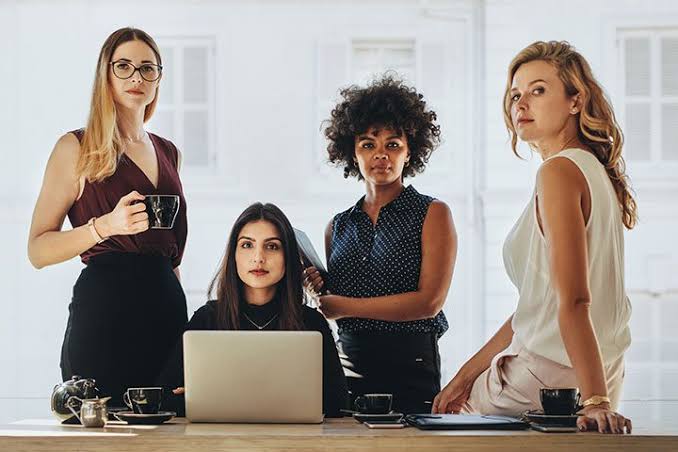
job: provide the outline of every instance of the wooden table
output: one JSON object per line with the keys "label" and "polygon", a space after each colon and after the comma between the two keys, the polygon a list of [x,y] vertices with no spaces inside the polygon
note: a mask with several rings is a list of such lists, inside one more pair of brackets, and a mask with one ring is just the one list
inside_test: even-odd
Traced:
{"label": "wooden table", "polygon": [[678,451],[678,425],[645,426],[635,421],[632,435],[606,435],[595,433],[541,433],[534,431],[422,431],[412,427],[398,430],[373,430],[348,419],[330,419],[321,425],[241,424],[191,424],[180,418],[160,426],[131,426],[118,422],[111,422],[104,428],[95,429],[78,426],[61,426],[54,420],[26,420],[0,426],[0,451],[111,451],[115,450],[134,451],[192,451],[259,450],[403,450],[420,449],[429,451],[440,450],[471,451],[488,450],[515,451],[538,450],[561,451]]}

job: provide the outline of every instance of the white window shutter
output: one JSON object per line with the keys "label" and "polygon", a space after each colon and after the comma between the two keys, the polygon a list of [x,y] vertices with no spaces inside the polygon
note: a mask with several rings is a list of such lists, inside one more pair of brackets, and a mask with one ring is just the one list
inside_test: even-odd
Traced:
{"label": "white window shutter", "polygon": [[626,152],[630,160],[641,161],[649,161],[651,157],[651,151],[650,132],[651,128],[650,103],[630,103],[626,105],[625,128]]}
{"label": "white window shutter", "polygon": [[184,102],[188,104],[193,103],[207,103],[208,81],[208,60],[209,50],[207,46],[203,45],[192,45],[183,49],[184,56],[183,61],[183,71],[184,75],[183,80],[184,87],[183,91],[184,95]]}
{"label": "white window shutter", "polygon": [[662,129],[662,159],[677,162],[678,160],[678,104],[673,103],[671,104],[664,104],[662,107],[662,121],[661,125]]}
{"label": "white window shutter", "polygon": [[[626,97],[625,108],[625,133],[626,143],[625,150],[630,161],[644,161],[648,162],[652,160],[652,141],[651,137],[652,125],[652,111],[649,97],[652,93],[652,65],[651,42],[649,36],[631,36],[624,39],[625,93]],[[637,100],[638,96],[646,98],[642,101]]]}
{"label": "white window shutter", "polygon": [[216,164],[214,127],[215,105],[214,81],[216,76],[214,69],[214,51],[215,43],[211,37],[157,37],[163,60],[163,76],[160,86],[160,96],[156,110],[149,124],[149,128],[158,134],[172,141],[182,152],[184,165],[200,169],[205,169]]}
{"label": "white window shutter", "polygon": [[628,96],[649,96],[651,83],[651,65],[650,40],[646,37],[634,37],[625,39],[625,78],[626,84],[625,94]]}
{"label": "white window shutter", "polygon": [[194,111],[190,110],[185,111],[183,115],[184,135],[184,160],[187,165],[202,166],[207,166],[209,163],[209,115],[207,109],[198,109]]}
{"label": "white window shutter", "polygon": [[209,65],[210,49],[207,44],[197,42],[190,44],[183,48],[183,94],[184,110],[182,119],[185,153],[185,164],[193,166],[208,166],[210,162],[209,131],[210,122],[209,89]]}
{"label": "white window shutter", "polygon": [[669,96],[678,96],[678,37],[666,37],[661,40],[661,67],[662,95]]}
{"label": "white window shutter", "polygon": [[351,62],[351,81],[361,85],[365,85],[375,79],[380,77],[387,72],[395,72],[395,76],[410,84],[414,84],[416,80],[416,59],[415,42],[411,39],[394,38],[396,39],[358,39],[352,41]]}

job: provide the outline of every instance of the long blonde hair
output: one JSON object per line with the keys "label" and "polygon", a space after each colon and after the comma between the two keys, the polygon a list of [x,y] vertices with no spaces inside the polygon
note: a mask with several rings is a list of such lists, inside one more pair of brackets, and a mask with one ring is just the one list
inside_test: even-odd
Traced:
{"label": "long blonde hair", "polygon": [[518,137],[511,119],[511,87],[515,73],[522,64],[537,60],[550,62],[556,69],[568,96],[580,95],[581,107],[578,116],[578,137],[581,142],[590,148],[592,152],[604,166],[613,186],[622,210],[622,220],[627,229],[632,229],[637,222],[637,206],[625,170],[625,164],[622,153],[624,139],[622,131],[616,120],[611,104],[594,76],[588,63],[567,41],[536,41],[519,52],[510,63],[503,105],[504,120],[509,133],[514,154],[518,155],[516,148]]}
{"label": "long blonde hair", "polygon": [[[81,144],[81,150],[76,170],[79,177],[84,177],[90,182],[102,181],[114,173],[123,151],[121,135],[116,120],[116,109],[109,81],[109,68],[112,56],[119,45],[129,41],[137,40],[146,43],[152,50],[156,57],[158,65],[162,65],[159,49],[154,40],[142,30],[126,27],[115,31],[105,40],[99,55],[94,83],[89,117]],[[153,101],[145,107],[144,122],[148,121],[154,112],[158,98],[157,87]]]}

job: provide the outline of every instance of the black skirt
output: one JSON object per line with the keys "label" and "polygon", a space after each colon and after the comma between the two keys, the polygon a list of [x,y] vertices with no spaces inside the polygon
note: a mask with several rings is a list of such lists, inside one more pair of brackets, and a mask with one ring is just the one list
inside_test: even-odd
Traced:
{"label": "black skirt", "polygon": [[368,393],[393,393],[393,410],[404,413],[430,413],[433,399],[440,390],[440,358],[436,333],[388,333],[362,332],[360,333],[343,333],[339,334],[340,356],[346,375],[351,405],[357,396]]}
{"label": "black skirt", "polygon": [[92,257],[75,284],[61,355],[62,378],[66,380],[75,375],[87,378],[94,378],[101,395],[113,397],[109,406],[122,406],[122,394],[129,387],[154,386],[158,375],[172,348],[181,334],[187,321],[187,310],[184,292],[172,268],[170,258],[132,253],[108,253]]}

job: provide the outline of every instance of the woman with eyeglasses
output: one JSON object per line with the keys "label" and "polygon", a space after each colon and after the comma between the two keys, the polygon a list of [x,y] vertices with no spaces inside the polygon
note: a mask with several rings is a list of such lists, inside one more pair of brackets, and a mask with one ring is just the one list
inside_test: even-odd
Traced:
{"label": "woman with eyeglasses", "polygon": [[[186,301],[179,279],[179,270],[187,235],[186,205],[178,172],[181,164],[181,155],[172,142],[145,130],[144,126],[155,110],[162,73],[161,57],[155,41],[142,30],[122,27],[106,39],[99,54],[88,122],[85,128],[66,133],[57,142],[48,161],[41,190],[35,206],[28,242],[28,256],[34,267],[40,268],[66,261],[78,255],[85,265],[74,287],[61,355],[61,369],[64,380],[76,375],[95,379],[101,394],[111,396],[118,406],[125,388],[152,385],[187,319]],[[145,195],[178,195],[179,207],[172,229],[149,229],[149,220],[144,202]],[[73,229],[61,230],[66,215]]]}

